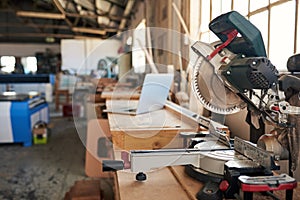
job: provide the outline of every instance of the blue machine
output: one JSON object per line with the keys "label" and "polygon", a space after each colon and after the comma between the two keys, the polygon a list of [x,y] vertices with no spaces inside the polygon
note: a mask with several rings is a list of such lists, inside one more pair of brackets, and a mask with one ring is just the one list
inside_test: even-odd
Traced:
{"label": "blue machine", "polygon": [[48,123],[49,121],[49,112],[48,105],[44,99],[39,96],[31,97],[27,94],[16,94],[10,95],[4,94],[6,95],[0,95],[0,143],[23,143],[24,146],[32,146],[32,131],[36,123],[42,121]]}

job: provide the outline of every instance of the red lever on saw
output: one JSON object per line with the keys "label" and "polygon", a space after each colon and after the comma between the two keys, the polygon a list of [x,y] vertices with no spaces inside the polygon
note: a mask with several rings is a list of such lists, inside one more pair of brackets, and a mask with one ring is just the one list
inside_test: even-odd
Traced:
{"label": "red lever on saw", "polygon": [[207,58],[209,60],[210,60],[218,53],[232,42],[235,37],[236,37],[238,33],[239,32],[235,29],[231,31],[227,34],[227,40],[215,49]]}

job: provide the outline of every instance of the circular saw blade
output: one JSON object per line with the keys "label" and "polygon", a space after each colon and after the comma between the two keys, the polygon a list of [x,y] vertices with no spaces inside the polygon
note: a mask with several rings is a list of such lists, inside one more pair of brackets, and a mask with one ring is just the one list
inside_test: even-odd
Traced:
{"label": "circular saw blade", "polygon": [[230,114],[238,112],[247,105],[241,100],[239,96],[225,86],[224,82],[221,77],[218,73],[218,71],[221,66],[222,61],[225,57],[229,57],[233,54],[228,51],[228,50],[223,52],[224,56],[221,56],[218,54],[209,61],[206,58],[214,49],[212,45],[205,43],[201,42],[197,42],[198,44],[193,47],[197,49],[197,53],[199,56],[194,66],[193,72],[192,87],[196,95],[198,100],[202,103],[205,108],[212,112],[220,114]]}
{"label": "circular saw blade", "polygon": [[203,140],[203,141],[195,145],[194,148],[196,149],[203,150],[200,153],[199,168],[207,172],[219,175],[223,175],[224,173],[224,167],[226,162],[236,160],[244,160],[248,159],[237,152],[233,149],[231,149],[225,145],[224,145],[213,138],[212,137],[208,137],[204,139]]}

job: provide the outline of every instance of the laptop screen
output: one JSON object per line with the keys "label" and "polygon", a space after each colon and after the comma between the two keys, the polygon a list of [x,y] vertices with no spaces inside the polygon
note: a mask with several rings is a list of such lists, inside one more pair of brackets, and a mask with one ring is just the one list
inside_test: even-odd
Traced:
{"label": "laptop screen", "polygon": [[136,113],[137,114],[145,113],[157,110],[163,108],[167,99],[171,85],[172,84],[174,75],[172,74],[162,73],[160,74],[147,74],[144,81]]}

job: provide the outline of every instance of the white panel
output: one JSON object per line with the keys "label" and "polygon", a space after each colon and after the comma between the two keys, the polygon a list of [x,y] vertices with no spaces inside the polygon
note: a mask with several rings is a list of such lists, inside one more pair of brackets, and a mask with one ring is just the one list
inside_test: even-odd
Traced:
{"label": "white panel", "polygon": [[[142,48],[146,47],[146,33],[145,20],[142,20],[142,21],[134,31],[133,34],[132,53],[132,65],[134,68],[134,72],[139,73],[144,73],[146,68],[146,56]],[[166,33],[159,38],[161,38],[161,42],[159,41],[160,44],[165,44],[167,41],[166,37],[167,37]],[[162,49],[164,50],[167,48],[164,46],[162,46]]]}
{"label": "white panel", "polygon": [[47,84],[43,83],[37,83],[39,84],[33,83],[24,83],[20,84],[11,84],[13,88],[14,91],[18,93],[27,93],[31,91],[37,91],[35,92],[45,93],[45,85]]}
{"label": "white panel", "polygon": [[113,57],[118,57],[118,50],[121,46],[120,41],[112,39],[103,40],[93,39],[88,40],[62,40],[61,46],[62,58],[62,69],[76,69],[77,74],[89,74],[91,69],[97,69],[98,62],[101,58],[105,58],[106,56]]}
{"label": "white panel", "polygon": [[87,57],[86,58],[87,68],[88,72],[92,69],[97,69],[98,64],[99,60],[108,56],[109,57],[118,57],[118,50],[120,47],[121,46],[120,41],[112,39],[104,40],[98,40],[95,39],[91,40],[86,40]]}
{"label": "white panel", "polygon": [[40,113],[38,112],[33,113],[30,117],[31,119],[31,130],[32,130],[34,126],[40,119]]}
{"label": "white panel", "polygon": [[49,121],[48,114],[49,116],[48,111],[48,107],[43,108],[40,112],[40,120],[44,121],[44,122],[48,123]]}
{"label": "white panel", "polygon": [[85,41],[83,40],[70,40],[66,39],[61,41],[61,45],[62,65],[62,70],[74,69],[77,71],[82,68],[85,69],[85,62],[84,64],[85,58],[85,54],[86,56],[85,49]]}
{"label": "white panel", "polygon": [[0,138],[0,142],[13,142],[13,134],[12,129],[10,112],[11,106],[11,102],[0,102]]}

